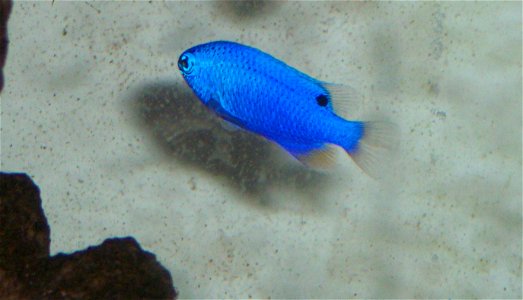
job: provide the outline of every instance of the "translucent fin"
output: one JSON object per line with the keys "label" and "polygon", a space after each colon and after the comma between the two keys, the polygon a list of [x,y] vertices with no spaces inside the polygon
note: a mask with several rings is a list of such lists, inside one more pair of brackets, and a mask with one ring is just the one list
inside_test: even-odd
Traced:
{"label": "translucent fin", "polygon": [[314,150],[304,154],[292,154],[302,163],[310,167],[318,169],[327,169],[332,168],[335,164],[335,159],[336,149],[333,145],[328,145],[318,150]]}
{"label": "translucent fin", "polygon": [[221,119],[220,122],[221,127],[227,131],[232,132],[238,131],[243,129],[242,128],[235,124],[231,122],[224,119]]}
{"label": "translucent fin", "polygon": [[358,146],[352,151],[348,153],[358,166],[370,176],[376,179],[381,178],[383,174],[387,173],[392,161],[394,154],[396,154],[399,144],[399,129],[395,124],[385,121],[377,121],[373,122],[364,122],[364,132],[363,136],[360,140]]}
{"label": "translucent fin", "polygon": [[360,94],[353,88],[347,85],[328,83],[323,82],[322,86],[329,92],[334,112],[338,115],[342,117],[347,118],[354,115],[360,108],[362,100],[361,94]]}

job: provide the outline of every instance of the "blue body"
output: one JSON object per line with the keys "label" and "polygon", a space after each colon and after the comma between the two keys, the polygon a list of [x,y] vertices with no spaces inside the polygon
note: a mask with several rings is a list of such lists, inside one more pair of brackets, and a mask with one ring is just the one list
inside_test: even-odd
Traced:
{"label": "blue body", "polygon": [[257,49],[232,42],[218,41],[195,46],[182,53],[178,62],[179,67],[185,80],[201,101],[226,120],[278,143],[295,156],[299,157],[325,148],[326,144],[334,144],[343,147],[349,154],[357,150],[358,144],[364,133],[364,123],[357,121],[349,121],[342,118],[334,112],[331,95],[325,84],[287,65],[281,61]]}

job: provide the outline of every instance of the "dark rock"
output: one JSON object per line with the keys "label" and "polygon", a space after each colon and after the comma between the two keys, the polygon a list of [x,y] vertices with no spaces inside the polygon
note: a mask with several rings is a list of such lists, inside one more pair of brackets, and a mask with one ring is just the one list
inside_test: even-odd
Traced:
{"label": "dark rock", "polygon": [[7,29],[7,22],[11,11],[12,5],[12,0],[1,0],[0,3],[0,93],[3,88],[3,69],[7,53],[8,44]]}
{"label": "dark rock", "polygon": [[49,256],[50,237],[50,231],[43,211],[41,206],[40,193],[38,188],[26,174],[11,174],[13,175],[0,174],[0,269],[13,271],[21,280],[26,268],[32,268],[35,263]]}
{"label": "dark rock", "polygon": [[132,237],[108,239],[100,245],[70,254],[59,254],[49,258],[49,228],[41,206],[38,188],[26,174],[8,174],[0,173],[0,299],[139,299],[150,298],[172,299],[177,297],[169,272],[157,262],[154,255],[143,250]]}
{"label": "dark rock", "polygon": [[64,254],[59,254],[51,258],[45,265],[45,272],[41,274],[33,286],[44,293],[36,296],[42,296],[52,299],[63,297],[67,298],[88,299],[115,299],[174,298],[175,294],[169,272],[159,264],[153,254],[143,251],[138,243],[131,237],[126,238],[108,239],[100,245],[68,255]]}

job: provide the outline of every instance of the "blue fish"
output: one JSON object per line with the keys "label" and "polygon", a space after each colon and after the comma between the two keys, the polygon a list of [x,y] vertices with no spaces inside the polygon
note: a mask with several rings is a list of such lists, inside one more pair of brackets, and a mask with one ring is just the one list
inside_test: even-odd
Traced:
{"label": "blue fish", "polygon": [[335,145],[343,148],[362,169],[373,177],[379,177],[381,168],[388,154],[395,146],[395,125],[381,121],[373,122],[349,121],[340,116],[340,112],[349,109],[351,88],[347,86],[319,81],[289,66],[283,62],[255,48],[228,41],[216,41],[195,46],[183,52],[179,57],[178,66],[184,79],[202,103],[211,109],[221,118],[242,128],[260,135],[280,145],[305,165],[322,168],[333,164]]}

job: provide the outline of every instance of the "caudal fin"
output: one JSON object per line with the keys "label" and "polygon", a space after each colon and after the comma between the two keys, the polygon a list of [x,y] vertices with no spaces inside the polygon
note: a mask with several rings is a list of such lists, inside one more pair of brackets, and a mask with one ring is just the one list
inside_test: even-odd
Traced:
{"label": "caudal fin", "polygon": [[363,122],[363,134],[361,139],[359,140],[358,145],[347,152],[358,166],[370,176],[374,178],[380,178],[389,166],[399,145],[399,131],[397,126],[392,123],[384,121],[375,121],[373,122]]}

